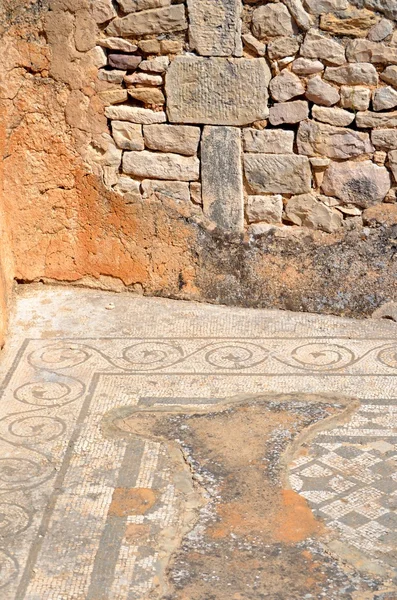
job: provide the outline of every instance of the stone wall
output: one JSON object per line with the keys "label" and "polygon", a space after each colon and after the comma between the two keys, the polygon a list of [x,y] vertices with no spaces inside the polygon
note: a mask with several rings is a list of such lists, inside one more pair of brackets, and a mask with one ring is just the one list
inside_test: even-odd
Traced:
{"label": "stone wall", "polygon": [[21,280],[65,281],[167,296],[239,304],[350,314],[364,314],[396,296],[397,178],[397,11],[394,0],[244,0],[94,0],[29,0],[4,2],[2,53],[0,57],[0,108],[6,127],[3,150],[5,173],[2,182],[4,209],[10,217],[10,233],[16,277]]}

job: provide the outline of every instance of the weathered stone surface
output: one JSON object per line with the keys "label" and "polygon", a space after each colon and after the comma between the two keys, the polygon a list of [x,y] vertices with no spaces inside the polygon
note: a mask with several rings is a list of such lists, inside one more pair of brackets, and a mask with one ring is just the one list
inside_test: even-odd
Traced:
{"label": "weathered stone surface", "polygon": [[143,71],[148,71],[156,73],[164,73],[167,69],[170,63],[168,56],[160,56],[149,60],[145,60],[140,63],[139,69]]}
{"label": "weathered stone surface", "polygon": [[319,16],[325,13],[336,12],[348,8],[348,0],[305,0],[305,4],[307,7],[310,13],[316,16]]}
{"label": "weathered stone surface", "polygon": [[141,124],[164,123],[166,120],[166,114],[162,111],[158,111],[158,112],[143,108],[128,106],[113,106],[105,108],[105,114],[107,118],[114,120],[128,121],[134,123]]}
{"label": "weathered stone surface", "polygon": [[177,154],[167,153],[157,153],[146,151],[139,152],[124,152],[122,165],[124,173],[141,178],[145,178],[186,181],[195,181],[199,179],[199,171],[200,165],[199,160],[195,157],[185,157]]}
{"label": "weathered stone surface", "polygon": [[377,127],[392,128],[397,127],[397,111],[386,113],[377,113],[369,111],[357,113],[356,117],[356,121],[357,127],[362,128],[373,128]]}
{"label": "weathered stone surface", "polygon": [[394,108],[397,104],[397,91],[389,86],[379,88],[374,90],[373,97],[373,107],[374,111],[380,111]]}
{"label": "weathered stone surface", "polygon": [[175,31],[182,31],[187,29],[187,24],[185,16],[185,9],[183,5],[173,5],[173,6],[133,13],[125,17],[114,19],[107,28],[106,31],[109,35],[120,36],[136,36],[165,33]]}
{"label": "weathered stone surface", "polygon": [[295,55],[299,49],[299,44],[296,38],[292,37],[282,37],[272,40],[268,45],[268,55],[271,60],[278,60],[287,57]]}
{"label": "weathered stone surface", "polygon": [[281,223],[282,219],[283,205],[282,195],[277,195],[261,196],[255,195],[257,196],[248,196],[246,210],[248,222],[251,223],[259,222],[263,221],[269,223]]}
{"label": "weathered stone surface", "polygon": [[113,5],[112,0],[95,0],[92,7],[92,11],[93,17],[96,23],[101,24],[106,22],[112,19],[118,15]]}
{"label": "weathered stone surface", "polygon": [[384,81],[392,85],[397,88],[397,66],[389,66],[380,74],[380,78]]}
{"label": "weathered stone surface", "polygon": [[201,145],[201,176],[203,209],[205,214],[222,229],[233,231],[242,231],[244,227],[244,212],[243,181],[241,161],[241,133],[238,128],[228,127],[216,127],[206,126],[203,131]]}
{"label": "weathered stone surface", "polygon": [[127,86],[135,85],[154,86],[154,87],[161,86],[163,82],[162,76],[143,72],[137,72],[126,76],[124,80]]}
{"label": "weathered stone surface", "polygon": [[143,199],[155,196],[161,199],[168,198],[172,198],[178,201],[186,202],[190,202],[190,197],[189,182],[176,181],[156,180],[147,179],[142,181],[141,186]]}
{"label": "weathered stone surface", "polygon": [[129,177],[125,176],[120,176],[118,180],[117,184],[114,189],[118,192],[122,194],[130,194],[128,193],[136,194],[140,194],[140,185],[139,181],[137,181]]}
{"label": "weathered stone surface", "polygon": [[171,0],[117,0],[117,2],[120,6],[124,13],[128,13],[142,11],[171,5]]}
{"label": "weathered stone surface", "polygon": [[307,101],[298,100],[298,101],[274,104],[270,109],[269,114],[269,120],[272,125],[291,124],[297,123],[307,118],[309,114],[309,109]]}
{"label": "weathered stone surface", "polygon": [[348,44],[346,52],[347,57],[350,62],[371,63],[384,65],[397,64],[397,47],[375,42],[368,40],[354,40]]}
{"label": "weathered stone surface", "polygon": [[293,61],[292,66],[292,71],[298,75],[309,75],[319,73],[323,71],[324,67],[323,63],[318,60],[314,59],[302,58],[302,57]]}
{"label": "weathered stone surface", "polygon": [[259,39],[269,39],[281,36],[290,36],[295,32],[294,22],[288,9],[283,4],[280,3],[276,4],[268,4],[260,7],[254,10],[252,18],[252,33]]}
{"label": "weathered stone surface", "polygon": [[331,106],[337,103],[340,99],[340,95],[337,89],[331,85],[322,80],[320,76],[315,76],[308,81],[306,93],[306,97],[310,100],[318,104],[326,106]]}
{"label": "weathered stone surface", "polygon": [[367,8],[372,9],[384,14],[391,19],[397,20],[397,8],[395,0],[350,0],[352,4],[362,7],[363,5]]}
{"label": "weathered stone surface", "polygon": [[144,142],[142,132],[142,126],[138,124],[135,124],[124,121],[112,121],[111,125],[113,137],[118,147],[124,150],[140,151],[144,150]]}
{"label": "weathered stone surface", "polygon": [[366,111],[369,106],[371,98],[371,90],[365,87],[359,86],[343,86],[340,88],[341,102],[341,106],[344,108],[350,108],[356,111]]}
{"label": "weathered stone surface", "polygon": [[301,0],[283,0],[284,3],[288,8],[295,20],[299,27],[305,31],[307,31],[312,25],[313,20],[311,16],[307,13],[302,4]]}
{"label": "weathered stone surface", "polygon": [[182,40],[162,39],[160,42],[160,52],[163,54],[167,54],[174,55],[182,53],[184,48],[184,44]]}
{"label": "weathered stone surface", "polygon": [[161,44],[159,40],[155,39],[144,39],[138,41],[138,46],[141,51],[145,54],[159,54],[161,51]]}
{"label": "weathered stone surface", "polygon": [[97,43],[99,46],[113,50],[118,50],[123,52],[132,53],[138,51],[138,46],[124,39],[116,37],[110,37],[108,38],[103,38],[97,41]]}
{"label": "weathered stone surface", "polygon": [[339,43],[322,35],[316,31],[309,31],[306,35],[300,50],[301,57],[323,60],[327,64],[332,65],[336,65],[338,66],[344,64],[346,60],[345,55],[345,48]]}
{"label": "weathered stone surface", "polygon": [[377,85],[378,81],[378,75],[374,65],[367,63],[355,63],[339,67],[327,67],[325,71],[324,77],[326,80],[341,84],[354,85]]}
{"label": "weathered stone surface", "polygon": [[89,56],[93,64],[98,68],[100,68],[106,66],[108,61],[107,56],[105,52],[101,46],[97,46],[89,52]]}
{"label": "weathered stone surface", "polygon": [[364,9],[360,10],[349,8],[347,10],[339,12],[336,15],[331,13],[323,14],[320,18],[320,28],[326,31],[328,31],[337,35],[344,35],[358,37],[366,37],[369,29],[378,22],[378,17],[371,11]]}
{"label": "weathered stone surface", "polygon": [[118,69],[125,70],[135,70],[143,59],[139,56],[124,54],[120,54],[112,53],[108,55],[108,61],[110,66]]}
{"label": "weathered stone surface", "polygon": [[390,36],[394,29],[394,25],[390,20],[383,18],[375,25],[371,28],[368,34],[368,39],[371,41],[378,42],[383,40]]}
{"label": "weathered stone surface", "polygon": [[305,93],[305,89],[299,77],[293,73],[292,73],[284,69],[280,74],[273,78],[270,83],[270,91],[273,99],[280,102],[284,102],[301,95]]}
{"label": "weathered stone surface", "polygon": [[339,229],[343,221],[342,215],[336,210],[325,205],[312,194],[303,194],[301,195],[293,196],[287,203],[285,211],[288,220],[297,225],[321,230],[326,232],[331,233]]}
{"label": "weathered stone surface", "polygon": [[98,78],[101,80],[116,84],[121,84],[127,72],[126,71],[101,69],[98,72]]}
{"label": "weathered stone surface", "polygon": [[397,129],[376,129],[371,132],[371,140],[376,149],[381,150],[388,151],[397,149]]}
{"label": "weathered stone surface", "polygon": [[339,127],[345,127],[349,125],[353,122],[355,118],[355,114],[341,108],[333,107],[332,108],[328,107],[314,105],[312,108],[312,114],[313,118],[324,123]]}
{"label": "weathered stone surface", "polygon": [[193,203],[198,205],[202,205],[202,204],[201,183],[196,182],[192,182],[189,184],[190,188],[190,198]]}
{"label": "weathered stone surface", "polygon": [[196,123],[226,125],[246,125],[258,120],[265,119],[268,115],[267,101],[268,97],[268,86],[271,76],[270,70],[264,58],[252,60],[247,59],[199,58],[188,56],[181,56],[172,61],[166,75],[167,112],[170,123]]}
{"label": "weathered stone surface", "polygon": [[143,129],[145,144],[149,149],[180,154],[189,156],[196,155],[201,133],[199,127],[190,126],[162,124],[158,125],[145,125]]}
{"label": "weathered stone surface", "polygon": [[382,201],[388,192],[391,186],[390,176],[386,168],[375,165],[370,161],[354,162],[349,161],[342,163],[332,163],[326,171],[322,185],[322,191],[327,195],[334,196],[340,199],[343,204],[352,204],[364,208]]}
{"label": "weathered stone surface", "polygon": [[105,105],[109,105],[116,104],[124,102],[128,99],[128,95],[127,90],[120,88],[121,89],[106,90],[99,93],[100,98]]}
{"label": "weathered stone surface", "polygon": [[244,151],[248,152],[270,154],[282,154],[293,153],[294,133],[293,131],[267,129],[261,130],[248,128],[243,130],[243,139]]}
{"label": "weathered stone surface", "polygon": [[160,89],[153,87],[133,87],[128,89],[128,95],[134,99],[147,105],[151,107],[158,106],[163,106],[165,103],[165,97],[163,93]]}
{"label": "weathered stone surface", "polygon": [[297,137],[297,144],[299,153],[309,156],[321,155],[334,159],[349,159],[363,154],[372,153],[374,149],[370,141],[369,134],[315,122],[316,121],[303,121],[299,127]]}
{"label": "weathered stone surface", "polygon": [[203,56],[241,56],[242,52],[241,41],[241,15],[242,7],[241,0],[188,0],[187,4],[189,16],[189,40],[190,48]]}
{"label": "weathered stone surface", "polygon": [[311,172],[310,163],[307,157],[288,154],[273,155],[267,154],[245,154],[244,159],[245,172],[246,178],[250,187],[255,194],[268,193],[280,193],[282,194],[305,193],[309,191],[311,187]]}
{"label": "weathered stone surface", "polygon": [[242,35],[242,40],[245,47],[254,52],[259,56],[265,56],[266,52],[266,44],[262,43],[250,33]]}
{"label": "weathered stone surface", "polygon": [[389,152],[388,157],[388,162],[389,166],[392,171],[394,179],[397,183],[397,150],[393,150]]}
{"label": "weathered stone surface", "polygon": [[386,204],[382,203],[368,208],[363,212],[363,222],[365,226],[375,227],[380,225],[387,227],[392,227],[397,225],[397,204]]}

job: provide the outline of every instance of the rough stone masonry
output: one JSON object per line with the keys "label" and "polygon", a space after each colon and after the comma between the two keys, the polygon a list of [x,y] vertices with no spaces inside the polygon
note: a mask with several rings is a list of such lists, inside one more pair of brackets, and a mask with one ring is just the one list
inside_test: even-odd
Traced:
{"label": "rough stone masonry", "polygon": [[297,226],[332,233],[341,228],[351,228],[385,217],[397,223],[396,195],[397,163],[397,36],[394,9],[380,3],[339,0],[284,0],[280,1],[200,0],[173,3],[169,0],[118,0],[117,11],[110,0],[96,1],[94,13],[102,31],[97,50],[101,65],[98,76],[111,84],[101,94],[112,135],[100,160],[105,183],[124,195],[142,195],[149,189],[184,202],[193,202],[218,228],[232,232],[260,232]]}

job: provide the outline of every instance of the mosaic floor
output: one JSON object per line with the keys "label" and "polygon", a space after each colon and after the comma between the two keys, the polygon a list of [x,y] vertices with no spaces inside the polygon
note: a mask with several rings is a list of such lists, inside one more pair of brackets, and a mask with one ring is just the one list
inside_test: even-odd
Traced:
{"label": "mosaic floor", "polygon": [[[259,394],[329,394],[360,399],[360,405],[347,423],[320,431],[300,449],[289,468],[289,486],[307,500],[316,517],[327,526],[330,540],[361,555],[372,575],[381,577],[384,591],[355,596],[353,583],[350,591],[328,593],[327,599],[397,598],[393,590],[397,564],[397,325],[389,321],[361,321],[273,311],[233,309],[59,287],[21,286],[8,344],[2,356],[1,373],[3,379],[0,424],[0,596],[2,600],[135,600],[169,596],[152,595],[182,534],[190,529],[185,500],[189,498],[191,512],[198,508],[197,489],[187,489],[185,480],[169,467],[167,446],[158,441],[105,434],[103,419],[114,411],[182,408],[208,410],[230,397],[253,397]],[[230,598],[274,598],[266,595],[230,596]]]}

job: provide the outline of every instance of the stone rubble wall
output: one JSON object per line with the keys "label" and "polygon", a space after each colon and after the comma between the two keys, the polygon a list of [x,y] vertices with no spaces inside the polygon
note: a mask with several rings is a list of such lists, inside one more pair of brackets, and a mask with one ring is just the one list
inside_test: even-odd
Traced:
{"label": "stone rubble wall", "polygon": [[245,232],[256,235],[278,228],[303,227],[333,233],[343,228],[356,229],[374,222],[397,222],[396,188],[397,176],[397,6],[393,1],[357,0],[267,0],[176,0],[96,0],[93,15],[100,31],[96,51],[99,79],[108,85],[99,93],[109,125],[109,134],[102,135],[100,160],[95,161],[95,148],[88,158],[107,187],[133,200],[155,195],[194,205],[215,226],[228,232]]}

